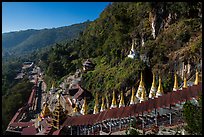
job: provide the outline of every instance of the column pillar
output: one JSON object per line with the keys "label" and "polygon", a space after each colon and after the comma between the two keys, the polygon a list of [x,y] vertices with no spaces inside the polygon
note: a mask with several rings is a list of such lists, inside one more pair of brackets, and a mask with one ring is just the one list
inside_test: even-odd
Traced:
{"label": "column pillar", "polygon": [[155,108],[155,123],[157,127],[157,110]]}
{"label": "column pillar", "polygon": [[94,130],[92,125],[92,133],[94,133]]}
{"label": "column pillar", "polygon": [[110,131],[111,133],[112,122],[110,119]]}
{"label": "column pillar", "polygon": [[119,128],[121,129],[122,127],[122,123],[120,122],[122,122],[120,118]]}
{"label": "column pillar", "polygon": [[88,129],[88,136],[90,134],[89,127]]}
{"label": "column pillar", "polygon": [[170,112],[170,126],[172,123],[172,117]]}

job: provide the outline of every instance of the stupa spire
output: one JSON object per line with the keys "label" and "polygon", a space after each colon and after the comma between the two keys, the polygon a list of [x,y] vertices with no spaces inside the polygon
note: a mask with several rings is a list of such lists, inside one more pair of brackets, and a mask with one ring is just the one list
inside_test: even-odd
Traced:
{"label": "stupa spire", "polygon": [[136,95],[136,97],[140,99],[141,97],[142,91],[145,90],[144,84],[143,81],[143,75],[141,71],[141,78],[140,82]]}
{"label": "stupa spire", "polygon": [[187,82],[186,73],[184,76],[184,83],[183,88],[187,88],[188,86],[187,87]]}
{"label": "stupa spire", "polygon": [[100,112],[104,111],[105,109],[105,102],[104,104],[105,100],[104,102],[104,96],[102,96],[102,102]]}
{"label": "stupa spire", "polygon": [[73,111],[74,113],[78,112],[78,103],[76,103]]}
{"label": "stupa spire", "polygon": [[48,104],[46,102],[43,106],[43,109],[40,115],[42,119],[43,118],[44,118],[50,115],[51,113],[49,107],[48,109]]}
{"label": "stupa spire", "polygon": [[146,95],[146,91],[144,90],[142,90],[140,101],[141,104],[142,101],[146,101],[147,99]]}
{"label": "stupa spire", "polygon": [[95,99],[95,103],[94,110],[93,114],[95,114],[99,112],[98,107],[98,93],[96,93]]}
{"label": "stupa spire", "polygon": [[124,98],[122,90],[121,92],[121,96],[120,100],[119,107],[125,107]]}
{"label": "stupa spire", "polygon": [[133,87],[132,88],[132,93],[131,98],[130,105],[136,104],[137,102],[137,98],[135,96],[136,89]]}
{"label": "stupa spire", "polygon": [[117,106],[115,95],[115,91],[113,91],[113,94],[112,103],[110,108],[116,108]]}
{"label": "stupa spire", "polygon": [[194,85],[198,85],[199,79],[199,74],[197,68],[196,70],[196,78],[194,84]]}
{"label": "stupa spire", "polygon": [[64,111],[63,112],[63,108],[60,103],[60,98],[61,94],[59,93],[57,93],[57,101],[58,99],[57,105],[56,105],[52,115],[53,116],[52,120],[52,124],[51,124],[54,128],[59,129],[61,124],[63,123],[66,117],[66,115]]}
{"label": "stupa spire", "polygon": [[153,99],[155,97],[156,93],[156,85],[155,78],[155,74],[153,72],[153,80],[152,84],[149,95],[150,96],[148,97]]}
{"label": "stupa spire", "polygon": [[177,74],[175,72],[175,74],[174,77],[175,75],[174,84],[173,91],[177,91],[179,89],[178,85]]}
{"label": "stupa spire", "polygon": [[156,97],[161,96],[162,96],[163,92],[162,81],[161,82],[161,77],[159,75],[159,85],[156,93]]}
{"label": "stupa spire", "polygon": [[84,102],[82,106],[81,113],[82,115],[86,115],[88,110],[87,102],[86,101],[86,97],[84,97]]}

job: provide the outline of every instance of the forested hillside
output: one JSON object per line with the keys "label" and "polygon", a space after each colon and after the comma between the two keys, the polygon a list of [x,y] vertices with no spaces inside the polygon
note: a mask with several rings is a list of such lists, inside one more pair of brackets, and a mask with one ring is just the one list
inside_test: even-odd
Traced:
{"label": "forested hillside", "polygon": [[[90,24],[78,40],[64,44],[59,44],[52,48],[46,58],[41,62],[46,70],[47,74],[56,80],[60,80],[60,78],[76,70],[76,68],[82,68],[82,61],[88,58],[92,60],[96,65],[95,70],[87,72],[83,76],[82,86],[94,93],[97,92],[105,93],[108,91],[116,90],[118,91],[127,89],[134,85],[137,88],[141,70],[144,72],[146,90],[149,91],[151,84],[151,79],[152,71],[162,75],[162,80],[164,88],[164,91],[171,91],[173,84],[173,74],[176,69],[174,66],[184,60],[190,60],[191,64],[197,64],[201,58],[202,38],[202,2],[135,2],[129,3],[123,2],[114,2],[105,9],[100,15],[100,17]],[[140,57],[134,60],[127,57],[131,48],[132,40],[136,40],[136,46],[135,48]]]}
{"label": "forested hillside", "polygon": [[3,57],[11,55],[19,55],[27,53],[31,53],[31,52],[42,48],[63,40],[71,40],[78,37],[81,32],[87,27],[90,22],[91,21],[88,21],[86,22],[69,26],[62,27],[49,29],[36,30],[30,29],[32,30],[19,31],[15,32],[3,33],[2,36],[2,41]]}
{"label": "forested hillside", "polygon": [[[172,90],[174,73],[178,68],[174,67],[187,59],[193,66],[199,63],[202,56],[202,2],[114,2],[107,6],[105,10],[101,13],[99,18],[89,24],[85,30],[81,33],[79,35],[78,39],[74,39],[67,41],[61,41],[61,38],[69,38],[68,29],[64,32],[55,32],[55,29],[49,30],[42,30],[42,32],[37,32],[33,30],[36,34],[29,36],[29,33],[24,36],[26,40],[22,42],[22,35],[15,44],[19,44],[11,49],[21,53],[21,51],[16,49],[18,48],[25,52],[28,50],[40,48],[52,44],[53,46],[44,50],[36,50],[24,58],[17,58],[18,64],[15,64],[15,59],[12,60],[13,66],[18,66],[20,61],[33,60],[45,71],[45,80],[50,88],[51,81],[55,80],[57,84],[65,76],[76,71],[78,68],[82,69],[82,63],[87,59],[89,59],[96,65],[94,70],[83,73],[81,86],[94,94],[100,92],[100,96],[107,93],[108,96],[111,97],[112,91],[116,89],[116,94],[123,90],[125,92],[133,86],[137,89],[139,84],[140,76],[140,72],[143,72],[146,91],[149,92],[152,83],[152,70],[157,74],[156,83],[158,86],[158,74],[162,75],[162,85],[165,93]],[[132,44],[133,39],[135,42],[135,49],[138,54],[136,59],[127,58]],[[3,77],[8,78],[8,71]],[[182,78],[177,78],[180,83]],[[9,47],[14,46],[10,42]],[[51,39],[52,43],[48,43]],[[9,78],[12,78],[12,74]]]}

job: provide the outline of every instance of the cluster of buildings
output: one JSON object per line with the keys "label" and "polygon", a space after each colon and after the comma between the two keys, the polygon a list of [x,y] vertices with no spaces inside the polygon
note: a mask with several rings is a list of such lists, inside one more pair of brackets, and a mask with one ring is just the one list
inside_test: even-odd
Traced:
{"label": "cluster of buildings", "polygon": [[[44,101],[40,96],[42,88],[42,81],[35,81],[35,86],[28,101],[27,105],[21,108],[14,117],[6,130],[11,133],[16,133],[26,135],[84,135],[99,134],[102,132],[110,133],[116,131],[127,129],[129,124],[136,119],[138,127],[144,129],[155,124],[157,125],[167,123],[171,124],[175,121],[179,119],[178,117],[181,113],[182,104],[175,103],[181,100],[190,99],[192,95],[194,99],[197,94],[189,94],[184,97],[176,98],[173,100],[174,105],[169,104],[173,101],[162,100],[163,96],[168,99],[175,94],[185,94],[184,90],[189,90],[188,87],[192,86],[196,89],[200,88],[200,80],[198,70],[196,71],[194,84],[189,83],[185,74],[184,77],[182,86],[178,86],[178,77],[176,73],[174,76],[174,86],[172,89],[172,93],[165,95],[163,89],[161,76],[159,74],[158,82],[159,84],[157,88],[156,83],[156,76],[153,72],[153,79],[151,88],[149,92],[146,91],[142,71],[141,73],[140,82],[137,91],[133,85],[131,91],[131,96],[128,104],[125,102],[123,90],[119,94],[119,103],[117,99],[116,91],[113,91],[111,104],[109,108],[107,97],[96,94],[94,98],[94,103],[93,111],[90,112],[89,101],[93,99],[93,95],[88,91],[80,86],[80,71],[77,71],[76,74],[68,79],[70,83],[69,87],[65,89],[65,82],[60,87],[56,88],[53,82],[51,89],[44,94]],[[94,65],[90,60],[86,60],[83,64],[83,71],[85,72],[94,69]],[[137,57],[137,54],[134,50],[134,44],[128,57],[133,59]],[[33,64],[26,63],[23,67],[32,68]],[[40,105],[40,112],[36,110],[36,106],[40,104],[36,102],[41,102]],[[31,118],[22,120],[23,114]],[[161,108],[166,105],[170,105],[170,109]],[[157,116],[160,116],[160,122],[159,120]],[[98,105],[100,101],[102,105]],[[155,109],[156,105],[159,109]],[[166,115],[164,117],[160,115]]]}

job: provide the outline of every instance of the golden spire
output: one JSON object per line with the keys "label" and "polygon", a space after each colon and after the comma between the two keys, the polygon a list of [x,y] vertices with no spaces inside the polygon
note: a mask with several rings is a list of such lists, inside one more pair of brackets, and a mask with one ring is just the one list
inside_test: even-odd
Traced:
{"label": "golden spire", "polygon": [[194,84],[194,85],[198,85],[199,79],[199,74],[197,68],[196,70],[196,78]]}
{"label": "golden spire", "polygon": [[132,93],[131,98],[130,105],[136,104],[137,103],[137,99],[134,94],[135,94],[136,90],[133,86],[132,89]]}
{"label": "golden spire", "polygon": [[42,119],[39,113],[38,115],[38,121],[42,121]]}
{"label": "golden spire", "polygon": [[87,102],[86,101],[86,97],[84,97],[84,102],[82,106],[81,113],[81,114],[86,115],[88,110]]}
{"label": "golden spire", "polygon": [[53,119],[52,117],[52,126],[57,129],[59,129],[61,124],[63,124],[64,121],[66,117],[65,111],[64,113],[63,108],[61,104],[60,103],[60,97],[61,95],[58,91],[57,95],[57,99],[58,99],[57,105],[56,105],[52,115]]}
{"label": "golden spire", "polygon": [[136,97],[140,99],[143,89],[144,91],[145,89],[143,81],[143,76],[141,71],[141,78],[140,82],[136,95]]}
{"label": "golden spire", "polygon": [[73,111],[74,113],[78,112],[78,103],[76,103]]}
{"label": "golden spire", "polygon": [[52,81],[52,85],[51,90],[55,89],[54,88],[54,84],[55,85],[54,81]]}
{"label": "golden spire", "polygon": [[42,118],[46,118],[45,117],[50,115],[51,113],[47,105],[47,104],[46,102],[43,106],[43,109],[40,115],[41,115]]}
{"label": "golden spire", "polygon": [[101,112],[105,110],[105,109],[104,96],[102,96],[102,103],[100,111]]}
{"label": "golden spire", "polygon": [[142,101],[146,101],[147,100],[146,93],[145,89],[143,88],[141,95],[140,102],[141,104]]}
{"label": "golden spire", "polygon": [[105,97],[106,99],[106,106],[108,110],[110,107],[108,98],[107,93]]}
{"label": "golden spire", "polygon": [[115,91],[113,91],[113,95],[111,107],[109,108],[116,108],[117,107],[115,95]]}
{"label": "golden spire", "polygon": [[161,96],[162,96],[163,92],[163,89],[161,81],[161,77],[159,75],[159,85],[157,90],[156,97]]}
{"label": "golden spire", "polygon": [[125,107],[124,98],[122,90],[121,92],[121,96],[120,100],[119,107]]}
{"label": "golden spire", "polygon": [[174,84],[173,91],[177,91],[179,89],[178,85],[177,74],[175,72],[175,77]]}
{"label": "golden spire", "polygon": [[188,87],[187,84],[186,73],[184,76],[184,83],[183,88],[187,88]]}
{"label": "golden spire", "polygon": [[148,97],[153,99],[155,97],[156,91],[156,85],[155,78],[155,74],[153,72],[153,80],[152,84],[149,95],[150,96]]}
{"label": "golden spire", "polygon": [[94,110],[93,114],[95,114],[99,112],[98,107],[98,93],[96,93],[95,102]]}

